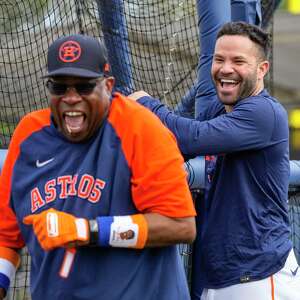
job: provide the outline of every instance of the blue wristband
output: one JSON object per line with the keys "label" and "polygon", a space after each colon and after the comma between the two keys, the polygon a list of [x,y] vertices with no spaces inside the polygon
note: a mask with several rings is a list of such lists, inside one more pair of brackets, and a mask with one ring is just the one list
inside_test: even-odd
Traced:
{"label": "blue wristband", "polygon": [[4,290],[5,288],[5,292],[7,291],[10,285],[10,280],[5,274],[1,273],[0,274],[0,288],[1,286]]}
{"label": "blue wristband", "polygon": [[109,240],[110,240],[110,236],[111,224],[113,223],[114,219],[114,217],[112,216],[108,216],[104,217],[97,217],[96,219],[98,224],[99,232],[98,231],[99,236],[98,240],[99,244],[99,246],[106,247],[110,247]]}

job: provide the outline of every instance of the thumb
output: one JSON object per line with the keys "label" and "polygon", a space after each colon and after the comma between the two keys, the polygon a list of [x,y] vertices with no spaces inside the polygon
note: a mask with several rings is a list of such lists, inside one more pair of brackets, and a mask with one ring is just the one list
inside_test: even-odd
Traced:
{"label": "thumb", "polygon": [[29,215],[23,218],[23,223],[26,225],[32,225],[35,217],[35,215]]}

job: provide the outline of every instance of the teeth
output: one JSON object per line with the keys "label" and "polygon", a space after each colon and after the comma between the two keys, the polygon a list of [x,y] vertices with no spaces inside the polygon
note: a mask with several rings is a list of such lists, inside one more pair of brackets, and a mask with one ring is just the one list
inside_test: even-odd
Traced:
{"label": "teeth", "polygon": [[80,112],[70,111],[71,112],[66,112],[65,115],[72,117],[74,117],[84,115]]}
{"label": "teeth", "polygon": [[238,83],[234,80],[228,79],[222,79],[220,80],[222,84],[225,83],[230,83],[234,84]]}

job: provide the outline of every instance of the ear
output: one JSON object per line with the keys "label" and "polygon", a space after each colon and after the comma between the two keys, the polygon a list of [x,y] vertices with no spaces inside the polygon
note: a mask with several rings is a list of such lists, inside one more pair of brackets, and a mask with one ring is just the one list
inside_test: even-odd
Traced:
{"label": "ear", "polygon": [[265,60],[267,61],[263,61],[258,64],[258,75],[257,73],[258,79],[263,79],[267,73],[268,73],[269,69],[270,66],[269,61]]}
{"label": "ear", "polygon": [[111,76],[105,79],[105,85],[108,91],[111,93],[115,84],[115,78]]}

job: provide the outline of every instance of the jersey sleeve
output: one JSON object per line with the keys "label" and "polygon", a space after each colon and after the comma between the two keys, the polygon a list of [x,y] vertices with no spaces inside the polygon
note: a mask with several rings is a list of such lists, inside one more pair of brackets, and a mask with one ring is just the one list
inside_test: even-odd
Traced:
{"label": "jersey sleeve", "polygon": [[21,142],[37,127],[36,124],[32,124],[27,120],[31,118],[24,118],[17,127],[11,140],[8,151],[0,177],[0,256],[0,287],[7,291],[18,267],[20,263],[20,256],[17,250],[25,246],[25,244],[19,227],[17,218],[11,206],[11,200],[12,180],[15,162],[17,161],[19,155]]}
{"label": "jersey sleeve", "polygon": [[260,149],[266,147],[272,143],[272,137],[275,121],[275,116],[270,102],[263,97],[255,96],[241,101],[237,104],[232,112],[224,114],[206,121],[193,120],[177,116],[157,100],[147,97],[140,98],[139,102],[157,115],[161,120],[175,135],[182,153],[186,156],[194,157],[198,155],[214,155],[249,150]]}
{"label": "jersey sleeve", "polygon": [[43,126],[47,125],[50,121],[50,111],[47,109],[34,114],[33,118],[31,113],[22,119],[13,134],[4,164],[0,177],[0,247],[4,247],[16,249],[22,248],[25,244],[21,234],[16,216],[11,206],[11,198],[12,180],[15,162],[17,161],[19,155],[21,143],[33,132],[38,130]]}
{"label": "jersey sleeve", "polygon": [[122,147],[127,161],[132,172],[132,194],[134,203],[138,210],[145,213],[153,212],[172,217],[187,217],[196,215],[192,199],[187,182],[187,175],[184,169],[183,160],[176,143],[175,138],[171,132],[164,126],[156,116],[132,100],[126,99],[121,101],[113,101],[112,105],[116,106],[110,116],[110,120],[113,124],[122,142]]}
{"label": "jersey sleeve", "polygon": [[4,247],[15,248],[23,248],[24,244],[18,225],[17,219],[10,205],[11,191],[11,183],[14,165],[18,155],[18,146],[14,138],[12,138],[0,177],[0,216],[1,214],[0,223],[0,246]]}

